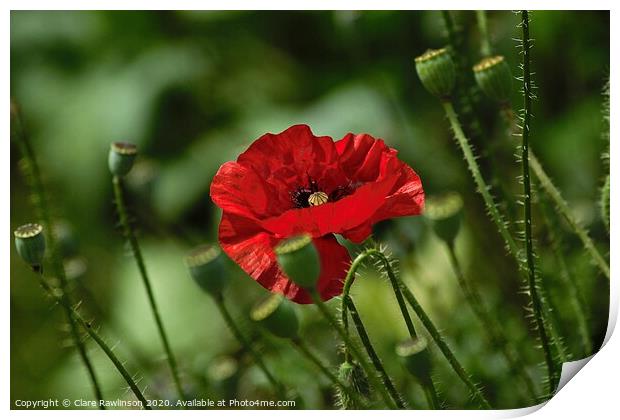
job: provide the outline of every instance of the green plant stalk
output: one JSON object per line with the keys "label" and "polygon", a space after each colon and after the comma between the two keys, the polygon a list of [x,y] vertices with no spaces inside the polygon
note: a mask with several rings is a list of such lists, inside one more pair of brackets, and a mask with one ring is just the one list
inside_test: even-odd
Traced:
{"label": "green plant stalk", "polygon": [[123,235],[128,242],[130,246],[146,291],[148,299],[167,358],[173,380],[179,396],[182,401],[186,400],[179,376],[176,360],[173,354],[155,299],[153,291],[146,269],[145,263],[137,239],[129,221],[128,213],[126,207],[122,190],[121,179],[117,176],[113,176],[113,185],[115,202],[120,221],[123,231]]}
{"label": "green plant stalk", "polygon": [[429,317],[419,303],[413,294],[401,279],[397,279],[398,284],[405,298],[416,314],[434,341],[455,372],[471,392],[472,396],[483,408],[490,409],[491,407],[488,401],[481,391],[472,380],[470,376],[456,358],[454,354]]}
{"label": "green plant stalk", "polygon": [[362,343],[372,363],[388,391],[398,408],[402,409],[406,408],[406,404],[402,397],[398,392],[383,365],[371,342],[357,309],[351,297],[348,296],[345,298],[348,309]]}
{"label": "green plant stalk", "polygon": [[530,155],[530,166],[536,177],[537,177],[542,188],[553,201],[557,209],[562,215],[571,228],[578,236],[595,264],[601,272],[609,281],[610,277],[610,269],[608,264],[598,250],[589,236],[587,231],[576,218],[572,213],[568,205],[562,196],[560,192],[555,186],[542,167],[539,161],[532,152]]}
{"label": "green plant stalk", "polygon": [[529,165],[529,142],[531,118],[532,94],[530,63],[530,50],[529,19],[528,12],[524,10],[521,14],[522,42],[523,66],[522,64],[524,106],[521,155],[524,193],[525,250],[526,255],[528,286],[534,316],[540,341],[544,352],[550,383],[555,385],[557,372],[549,342],[548,334],[543,316],[541,298],[539,294],[539,286],[536,276],[532,234],[531,197],[531,191]]}
{"label": "green plant stalk", "polygon": [[601,217],[605,225],[608,235],[610,231],[610,176],[611,175],[607,174],[603,185],[601,188],[600,206],[601,210]]}
{"label": "green plant stalk", "polygon": [[503,333],[502,329],[498,324],[495,318],[491,317],[478,291],[467,279],[464,274],[459,261],[457,257],[453,243],[446,243],[451,265],[460,286],[470,306],[482,324],[492,344],[500,349],[504,355],[513,373],[520,377],[527,390],[528,394],[534,401],[538,400],[536,388],[531,378],[525,368],[525,364]]}
{"label": "green plant stalk", "polygon": [[[73,303],[67,289],[67,281],[63,263],[60,255],[52,225],[52,220],[47,198],[35,152],[26,134],[20,114],[15,105],[11,104],[15,116],[16,130],[15,137],[20,148],[22,156],[31,173],[26,175],[29,181],[32,192],[32,202],[43,223],[50,253],[50,257],[55,275],[59,280],[62,291],[62,299],[66,301],[67,305],[63,305],[63,309],[70,328],[72,339],[76,346],[81,360],[86,368],[97,401],[103,401],[103,394],[93,365],[87,353],[86,348],[79,335],[75,321],[65,306],[71,307]],[[99,409],[106,409],[100,405]]]}
{"label": "green plant stalk", "polygon": [[479,31],[480,39],[480,52],[482,57],[486,57],[490,56],[492,52],[491,47],[489,36],[488,25],[487,20],[486,11],[482,10],[476,10],[476,18]]}
{"label": "green plant stalk", "polygon": [[395,404],[392,400],[387,390],[383,384],[375,375],[371,367],[362,352],[345,331],[343,327],[330,312],[326,305],[322,300],[317,290],[315,289],[307,289],[313,301],[316,305],[321,313],[332,326],[344,342],[350,352],[357,360],[366,374],[373,387],[379,392],[386,405],[391,409],[397,408]]}
{"label": "green plant stalk", "polygon": [[[345,278],[342,297],[341,315],[344,328],[347,333],[348,320],[347,316],[348,308],[347,301],[351,300],[350,295],[350,289],[357,270],[366,259],[374,257],[379,258],[386,268],[388,276],[395,294],[400,309],[411,338],[416,338],[417,336],[413,322],[410,316],[401,292],[397,284],[396,279],[389,262],[383,253],[379,250],[372,248],[360,253],[353,262]],[[435,388],[431,386],[428,390],[426,385],[422,385],[428,395],[430,391],[434,396],[433,401],[438,401]],[[427,378],[430,380],[425,382],[433,384],[431,378]],[[380,376],[382,371],[378,370]]]}
{"label": "green plant stalk", "polygon": [[316,356],[302,339],[298,337],[292,340],[293,343],[300,353],[304,356],[322,372],[332,383],[340,388],[349,395],[354,402],[360,407],[365,407],[366,405],[355,391],[345,384],[337,377],[332,373],[328,367],[324,365],[322,361]]}
{"label": "green plant stalk", "polygon": [[430,380],[428,385],[424,387],[425,396],[430,409],[434,410],[438,410],[442,408],[440,403],[436,389],[432,380]]}
{"label": "green plant stalk", "polygon": [[583,357],[589,356],[592,353],[593,347],[584,303],[574,277],[570,273],[567,262],[562,252],[559,239],[556,235],[556,226],[552,223],[548,207],[545,202],[540,201],[543,218],[548,228],[549,241],[559,269],[559,278],[562,283],[562,286],[568,290],[569,302],[573,309],[577,323],[577,328],[581,341],[584,352]]}
{"label": "green plant stalk", "polygon": [[213,298],[217,307],[228,327],[239,342],[251,355],[272,386],[278,398],[283,401],[287,399],[284,387],[273,375],[269,370],[260,354],[243,334],[241,330],[237,325],[224,302],[223,296]]}
{"label": "green plant stalk", "polygon": [[520,267],[523,266],[519,257],[519,249],[515,241],[507,228],[507,224],[500,212],[490,193],[490,188],[483,178],[470,144],[462,129],[452,103],[445,100],[442,104],[456,139],[462,151],[477,188],[483,199],[487,210],[492,220],[496,226],[510,253],[517,261]]}
{"label": "green plant stalk", "polygon": [[[69,313],[72,319],[84,329],[87,333],[99,346],[109,359],[114,365],[136,397],[142,404],[144,409],[150,410],[151,408],[148,402],[129,373],[110,347],[105,342],[101,336],[93,329],[91,323],[83,319],[81,315],[69,304],[67,300],[57,296],[53,289],[40,273],[39,278],[41,287],[59,304]],[[64,292],[61,289],[61,292],[64,296]]]}

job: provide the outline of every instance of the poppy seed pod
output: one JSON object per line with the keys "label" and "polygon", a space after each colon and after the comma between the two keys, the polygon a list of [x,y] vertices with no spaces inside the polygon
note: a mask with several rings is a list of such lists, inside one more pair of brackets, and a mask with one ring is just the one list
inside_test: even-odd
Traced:
{"label": "poppy seed pod", "polygon": [[192,277],[199,286],[206,292],[215,297],[220,296],[226,284],[224,262],[220,250],[216,246],[210,245],[201,245],[193,250],[186,256],[185,261]]}
{"label": "poppy seed pod", "polygon": [[34,223],[19,226],[14,232],[16,250],[22,259],[36,270],[39,271],[45,252],[46,244],[42,226]]}
{"label": "poppy seed pod", "polygon": [[402,360],[409,373],[422,383],[428,383],[431,379],[431,370],[432,366],[427,341],[424,337],[419,337],[415,339],[410,338],[400,343],[396,347],[396,353]]}
{"label": "poppy seed pod", "polygon": [[293,339],[298,337],[299,323],[295,309],[292,304],[281,295],[277,294],[273,294],[255,306],[252,310],[250,316],[253,321],[258,322],[266,328],[273,334],[279,337]]}
{"label": "poppy seed pod", "polygon": [[115,142],[111,144],[108,159],[109,170],[113,175],[121,177],[126,175],[132,169],[137,153],[137,146],[130,143]]}
{"label": "poppy seed pod", "polygon": [[512,84],[512,75],[510,67],[503,56],[486,57],[473,67],[475,78],[478,85],[485,95],[491,99],[501,103],[508,102],[511,94]]}
{"label": "poppy seed pod", "polygon": [[428,50],[422,55],[415,59],[416,70],[421,81],[425,88],[431,93],[441,99],[445,99],[449,98],[454,88],[456,79],[456,68],[451,56],[446,47],[438,50]]}
{"label": "poppy seed pod", "polygon": [[436,235],[448,244],[453,244],[459,231],[462,217],[463,201],[460,195],[455,192],[449,192],[436,196],[428,197],[426,202],[424,215],[431,225]]}
{"label": "poppy seed pod", "polygon": [[296,284],[304,289],[315,288],[317,283],[320,272],[320,260],[316,249],[309,235],[300,235],[282,241],[275,249],[279,265],[286,275]]}

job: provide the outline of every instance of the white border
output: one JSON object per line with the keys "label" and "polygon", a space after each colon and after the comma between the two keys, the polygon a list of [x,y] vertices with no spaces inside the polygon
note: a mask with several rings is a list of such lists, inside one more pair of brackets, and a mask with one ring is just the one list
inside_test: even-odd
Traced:
{"label": "white border", "polygon": [[[462,2],[437,0],[426,2],[384,0],[380,2],[364,0],[352,1],[334,1],[318,0],[297,2],[232,0],[225,3],[190,0],[177,0],[173,2],[157,0],[143,1],[111,0],[103,2],[57,1],[10,1],[3,2],[5,9],[1,34],[4,62],[2,68],[5,116],[2,120],[3,140],[0,145],[6,163],[2,166],[2,194],[5,198],[5,203],[10,202],[10,165],[9,118],[10,76],[9,72],[10,48],[10,10],[61,9],[133,9],[137,10],[176,9],[295,9],[299,10],[324,9],[330,10],[423,9],[489,9],[552,9],[577,10],[586,6],[592,10],[611,10],[611,45],[617,45],[620,18],[611,1],[536,1],[504,2],[500,5],[497,1],[474,1]],[[609,418],[611,413],[617,412],[617,392],[620,364],[616,355],[620,354],[620,339],[611,335],[618,316],[618,289],[616,280],[611,282],[610,320],[605,346],[574,379],[568,382],[552,400],[541,409],[531,414],[531,418],[539,419],[554,418]],[[9,342],[10,332],[9,253],[12,242],[8,239],[10,235],[10,205],[1,205],[3,231],[6,239],[1,244],[1,266],[4,273],[5,292],[2,296],[2,313],[1,334],[3,346],[3,359],[0,368],[0,391],[5,399],[5,411],[10,407],[10,369]],[[314,420],[317,415],[330,417],[364,417],[381,415],[375,411],[357,412],[307,410],[294,412],[286,411],[256,411],[180,412],[161,411],[149,413],[153,417],[182,416],[186,418],[202,418],[213,416],[219,419],[231,419],[251,416],[256,419],[289,418],[292,414],[297,418]],[[440,412],[420,411],[389,412],[393,418],[422,419],[453,418],[474,419],[516,417],[530,413],[532,409],[499,411],[444,411]],[[108,416],[112,411],[48,411],[43,415],[50,418],[82,418],[86,416]],[[612,46],[611,51],[612,88],[611,109],[617,109],[617,54]],[[619,238],[619,229],[612,223],[611,258],[613,262]],[[40,416],[41,412],[25,411],[11,411],[9,415],[18,418]],[[611,152],[611,170],[613,179],[617,179],[616,150],[612,141]],[[124,411],[114,411],[115,416],[125,417],[146,416],[148,412]],[[612,183],[611,213],[615,214],[618,207],[616,183]],[[611,120],[611,137],[615,139],[619,129],[616,119]]]}

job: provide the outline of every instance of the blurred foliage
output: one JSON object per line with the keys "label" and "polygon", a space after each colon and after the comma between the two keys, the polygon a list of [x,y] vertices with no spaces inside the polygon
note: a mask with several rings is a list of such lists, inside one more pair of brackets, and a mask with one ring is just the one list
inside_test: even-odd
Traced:
{"label": "blurred foliage", "polygon": [[[126,140],[139,144],[140,160],[128,180],[131,205],[160,308],[188,388],[197,397],[271,398],[268,383],[226,328],[210,298],[200,292],[187,273],[182,258],[191,247],[205,241],[216,242],[219,213],[207,196],[211,178],[221,163],[233,159],[263,132],[279,132],[296,123],[308,123],[315,133],[339,139],[347,132],[366,132],[384,139],[421,175],[427,195],[455,189],[465,197],[465,223],[457,242],[457,252],[465,269],[529,365],[530,372],[539,379],[542,355],[536,348],[523,308],[527,300],[518,293],[521,285],[513,262],[505,254],[499,236],[485,215],[484,208],[449,131],[438,102],[423,89],[413,70],[413,58],[429,48],[447,44],[441,12],[38,12],[11,12],[11,96],[22,108],[53,202],[55,216],[67,222],[75,234],[72,287],[85,312],[93,317],[130,368],[138,374],[148,397],[170,397],[174,395],[139,275],[120,238],[111,200],[111,184],[106,162],[110,141]],[[598,190],[606,169],[600,157],[607,148],[602,132],[601,93],[609,69],[609,14],[605,12],[553,12],[533,12],[533,65],[539,98],[535,103],[531,145],[601,250],[607,254],[610,242],[597,210]],[[388,221],[376,227],[376,235],[400,260],[400,272],[450,342],[463,365],[478,379],[496,407],[520,407],[521,398],[499,352],[491,347],[458,288],[443,246],[419,217]],[[70,339],[59,312],[41,293],[29,270],[11,252],[11,399],[92,398],[89,382],[75,351],[66,345]],[[332,408],[333,396],[328,382],[284,341],[264,336],[246,319],[250,306],[266,292],[230,262],[227,301],[263,353],[278,378],[301,392],[308,408]],[[408,335],[389,286],[368,268],[352,290],[371,337],[390,374],[415,407],[426,407],[423,395],[393,355],[394,343]],[[483,169],[513,222],[518,219],[519,167],[514,157],[516,141],[509,137],[493,104],[482,103],[480,113],[483,135],[476,145]],[[577,238],[561,224],[561,249],[588,305],[594,342],[600,346],[608,320],[608,284],[589,262]],[[565,291],[558,287],[558,266],[545,238],[547,234],[535,207],[535,223],[540,270],[551,293],[560,330],[573,356],[582,357]],[[336,338],[312,306],[299,306],[304,334],[333,367],[339,362]],[[511,12],[490,12],[489,27],[495,52],[505,55],[516,75],[519,58],[514,41],[517,19]],[[11,227],[30,221],[34,216],[18,166],[18,147],[11,146]],[[448,407],[471,407],[466,391],[436,351],[435,378]],[[131,398],[118,374],[92,342],[88,345],[107,398]],[[462,53],[472,63],[480,58],[474,12],[451,13],[467,42]],[[521,98],[515,85],[513,102],[518,110]]]}

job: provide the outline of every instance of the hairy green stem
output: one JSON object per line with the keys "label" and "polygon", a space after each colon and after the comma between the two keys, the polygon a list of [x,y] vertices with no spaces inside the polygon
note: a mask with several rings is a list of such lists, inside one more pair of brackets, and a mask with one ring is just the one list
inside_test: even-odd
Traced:
{"label": "hairy green stem", "polygon": [[488,401],[479,388],[472,380],[470,376],[465,370],[456,357],[436,327],[410,290],[401,279],[397,279],[398,284],[405,298],[416,314],[442,353],[456,373],[470,391],[474,400],[478,402],[483,408],[490,409],[491,407]]}
{"label": "hairy green stem", "polygon": [[[106,344],[102,337],[93,329],[91,323],[87,321],[69,304],[67,300],[57,296],[58,295],[41,274],[39,277],[41,287],[59,304],[61,305],[74,321],[82,327],[86,332],[99,346],[109,359],[114,365],[136,397],[142,404],[144,409],[152,409],[135,382],[132,377],[110,347]],[[65,295],[61,289],[60,294]]]}
{"label": "hairy green stem", "polygon": [[357,309],[351,297],[347,295],[346,299],[346,304],[361,341],[371,361],[388,391],[399,409],[406,408],[406,404],[402,397],[398,392],[383,365],[371,342]]}
{"label": "hairy green stem", "polygon": [[129,218],[123,195],[121,180],[118,176],[113,176],[113,185],[116,207],[123,231],[123,235],[128,242],[130,246],[146,291],[150,307],[153,314],[160,337],[166,354],[172,377],[180,399],[184,401],[186,400],[179,376],[176,360],[173,354],[154,295],[140,247],[132,227]]}
{"label": "hairy green stem", "polygon": [[352,400],[356,403],[358,407],[365,407],[366,405],[355,391],[345,384],[335,375],[331,371],[312,351],[304,341],[300,337],[292,340],[293,343],[300,352],[303,355],[323,373],[332,383],[340,388],[349,395]]}
{"label": "hairy green stem", "polygon": [[[372,248],[364,251],[359,254],[354,261],[345,279],[343,290],[341,312],[342,320],[346,332],[347,320],[347,309],[348,311],[347,301],[350,300],[350,290],[356,271],[363,262],[367,259],[374,257],[378,258],[384,266],[391,284],[401,312],[411,338],[415,339],[417,336],[414,325],[407,308],[405,301],[398,285],[396,277],[392,269],[389,261],[381,251],[377,249]],[[428,387],[423,385],[426,393],[430,392],[434,394],[434,400],[439,400],[434,387]],[[432,379],[427,377],[428,381],[423,381],[422,384],[432,383]]]}
{"label": "hairy green stem", "polygon": [[479,31],[480,39],[480,52],[482,57],[486,57],[490,56],[492,52],[491,47],[489,36],[488,25],[487,20],[486,11],[482,10],[476,10],[476,18]]}
{"label": "hairy green stem", "polygon": [[433,382],[432,379],[423,387],[426,399],[430,409],[434,410],[438,410],[442,408],[439,400],[438,395]]}
{"label": "hairy green stem", "polygon": [[610,279],[610,269],[608,264],[598,250],[589,236],[587,231],[572,213],[568,205],[560,193],[542,167],[539,161],[532,152],[530,155],[530,165],[532,170],[538,179],[542,188],[553,201],[557,209],[562,215],[566,221],[582,242],[586,250],[590,255],[595,264],[607,279]]}
{"label": "hairy green stem", "polygon": [[544,221],[548,228],[548,236],[551,248],[559,268],[558,277],[562,284],[562,287],[568,290],[569,302],[572,307],[576,318],[578,331],[583,349],[583,357],[588,356],[592,353],[593,347],[592,341],[587,319],[585,305],[582,298],[575,279],[571,274],[561,248],[560,240],[556,234],[557,229],[551,218],[549,209],[545,201],[541,200],[540,205]]}
{"label": "hairy green stem", "polygon": [[472,148],[460,125],[457,115],[451,102],[442,102],[443,106],[455,136],[464,156],[477,188],[483,199],[487,210],[492,220],[496,226],[510,253],[516,259],[520,266],[522,265],[519,256],[519,249],[514,239],[508,230],[506,222],[500,212],[490,192],[490,188],[483,178]]}
{"label": "hairy green stem", "polygon": [[521,154],[524,195],[525,250],[527,269],[528,287],[535,321],[540,341],[544,352],[550,384],[556,384],[556,366],[553,359],[546,326],[543,318],[541,298],[539,292],[539,286],[536,274],[532,235],[531,196],[531,191],[529,165],[529,142],[531,118],[532,96],[532,91],[530,65],[530,51],[531,45],[529,31],[529,19],[528,12],[524,10],[521,14],[522,41],[521,45],[523,58],[522,69],[522,74],[524,105]]}
{"label": "hairy green stem", "polygon": [[501,350],[508,363],[513,374],[520,377],[527,390],[528,393],[533,400],[537,402],[538,398],[535,386],[525,367],[524,362],[504,334],[502,328],[496,319],[492,317],[485,306],[477,288],[467,280],[464,274],[459,261],[456,255],[455,248],[453,243],[446,243],[448,251],[450,262],[458,282],[468,303],[482,324],[492,344]]}
{"label": "hairy green stem", "polygon": [[[21,115],[16,105],[12,103],[11,109],[15,124],[14,137],[20,148],[26,167],[25,171],[31,171],[25,174],[32,191],[32,202],[43,223],[53,269],[55,275],[59,280],[62,291],[62,299],[66,301],[67,306],[63,305],[65,316],[69,324],[72,340],[75,344],[82,362],[86,368],[97,401],[103,401],[103,394],[93,365],[87,353],[86,348],[79,335],[75,321],[66,307],[74,305],[72,299],[68,292],[66,273],[52,224],[52,219],[46,194],[36,156],[25,130]],[[102,405],[99,409],[106,409]]]}
{"label": "hairy green stem", "polygon": [[269,370],[260,354],[243,334],[241,330],[237,325],[224,302],[223,296],[219,296],[214,299],[217,306],[228,327],[239,342],[251,355],[274,389],[277,396],[280,400],[286,400],[286,394],[284,386],[277,380]]}
{"label": "hairy green stem", "polygon": [[362,352],[345,331],[343,326],[339,323],[322,300],[317,290],[315,289],[308,289],[309,294],[321,313],[332,326],[344,342],[350,352],[357,360],[365,372],[372,385],[380,394],[387,406],[391,409],[397,408],[395,404],[392,400],[385,386],[379,380],[374,373],[366,358],[364,356]]}

